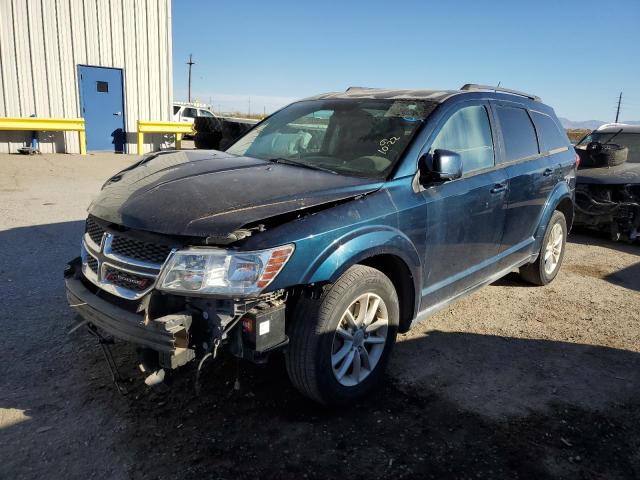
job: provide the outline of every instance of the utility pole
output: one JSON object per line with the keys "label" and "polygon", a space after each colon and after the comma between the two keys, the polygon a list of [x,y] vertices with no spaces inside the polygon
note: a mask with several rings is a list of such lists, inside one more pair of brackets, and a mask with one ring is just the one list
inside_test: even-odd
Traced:
{"label": "utility pole", "polygon": [[251,99],[249,95],[248,102],[248,117],[252,116],[251,115]]}
{"label": "utility pole", "polygon": [[192,54],[190,54],[189,57],[189,61],[187,62],[188,68],[188,101],[190,104],[191,100],[191,91],[192,71],[192,65],[196,64],[192,61]]}
{"label": "utility pole", "polygon": [[621,104],[622,92],[620,92],[619,97],[616,114],[615,123],[618,123]]}

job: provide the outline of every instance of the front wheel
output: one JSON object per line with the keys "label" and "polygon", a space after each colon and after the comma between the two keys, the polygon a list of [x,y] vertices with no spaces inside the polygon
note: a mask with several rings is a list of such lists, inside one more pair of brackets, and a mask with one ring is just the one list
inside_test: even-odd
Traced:
{"label": "front wheel", "polygon": [[567,235],[567,225],[565,217],[563,213],[555,210],[547,226],[540,251],[537,259],[534,263],[520,267],[520,276],[526,281],[536,285],[547,285],[555,278],[559,270],[563,260]]}
{"label": "front wheel", "polygon": [[399,306],[397,294],[391,280],[380,271],[363,265],[355,265],[349,269],[332,285],[326,288],[319,299],[303,297],[298,302],[290,331],[290,344],[286,354],[286,366],[292,383],[305,395],[323,404],[343,404],[352,402],[366,393],[380,381],[391,350],[396,338],[399,320]]}

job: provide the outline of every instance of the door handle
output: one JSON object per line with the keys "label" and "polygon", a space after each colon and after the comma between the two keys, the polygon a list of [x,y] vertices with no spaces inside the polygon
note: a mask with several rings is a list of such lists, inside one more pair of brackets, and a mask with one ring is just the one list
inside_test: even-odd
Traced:
{"label": "door handle", "polygon": [[502,192],[506,190],[507,186],[505,183],[497,183],[499,184],[495,184],[493,188],[490,191],[492,194]]}
{"label": "door handle", "polygon": [[113,114],[114,116],[118,116],[122,115],[122,112],[114,112]]}
{"label": "door handle", "polygon": [[552,168],[548,168],[544,170],[543,175],[544,176],[549,176],[553,173],[553,169]]}

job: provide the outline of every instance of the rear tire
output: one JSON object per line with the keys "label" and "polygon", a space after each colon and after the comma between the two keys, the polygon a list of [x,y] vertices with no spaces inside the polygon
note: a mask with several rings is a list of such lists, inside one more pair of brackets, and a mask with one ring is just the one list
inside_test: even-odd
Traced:
{"label": "rear tire", "polygon": [[381,379],[396,337],[399,320],[399,302],[394,286],[387,276],[373,268],[361,265],[355,265],[347,270],[335,283],[325,288],[319,298],[304,296],[297,303],[292,324],[289,332],[290,342],[286,355],[286,366],[291,381],[301,393],[322,404],[345,404],[353,402],[371,390]]}
{"label": "rear tire", "polygon": [[532,284],[541,286],[549,284],[557,275],[560,269],[564,256],[567,234],[567,225],[565,217],[563,213],[555,210],[547,226],[540,251],[537,260],[533,263],[521,267],[519,272],[522,279]]}

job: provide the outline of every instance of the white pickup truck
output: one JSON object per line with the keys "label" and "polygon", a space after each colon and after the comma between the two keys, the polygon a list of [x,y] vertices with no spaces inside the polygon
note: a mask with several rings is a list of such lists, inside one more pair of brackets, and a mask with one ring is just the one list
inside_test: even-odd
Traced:
{"label": "white pickup truck", "polygon": [[197,103],[177,102],[173,102],[173,121],[178,122],[183,122],[194,123],[196,117],[207,117],[211,118],[216,116],[209,105]]}

